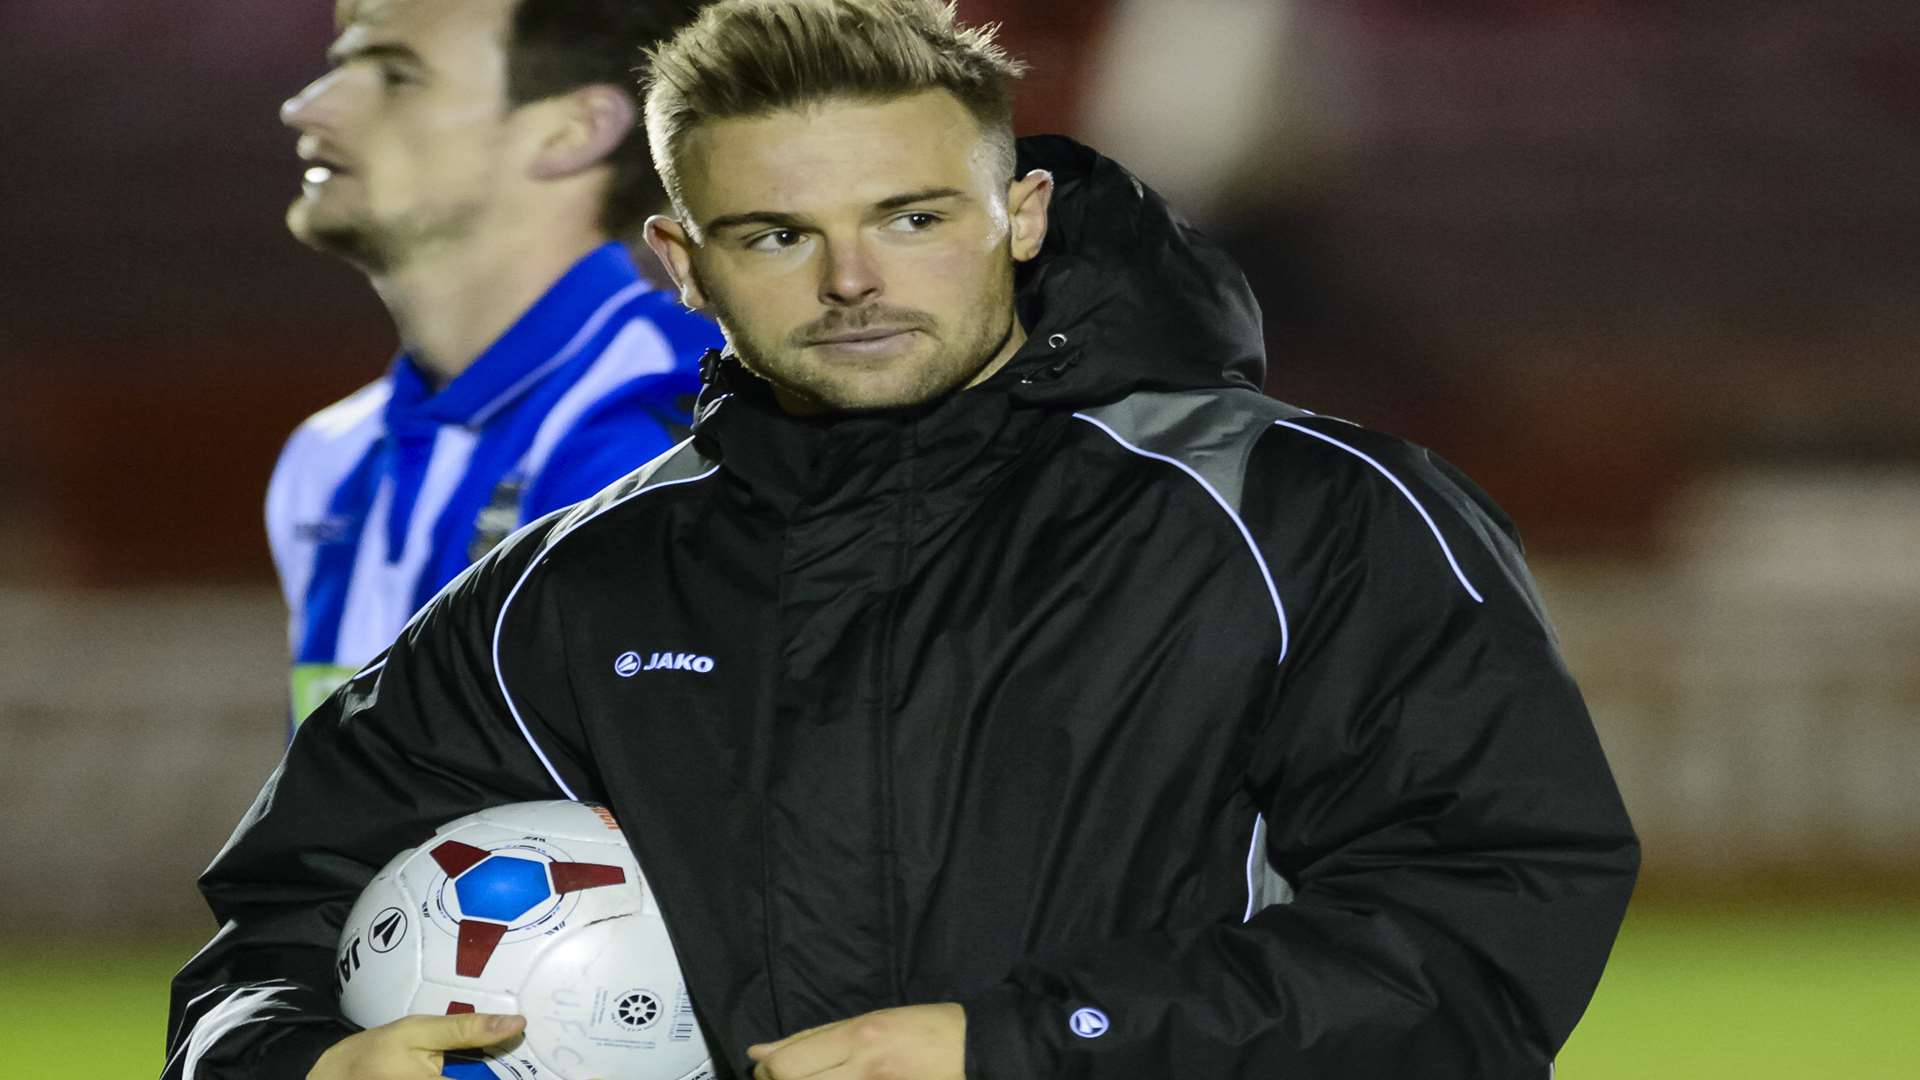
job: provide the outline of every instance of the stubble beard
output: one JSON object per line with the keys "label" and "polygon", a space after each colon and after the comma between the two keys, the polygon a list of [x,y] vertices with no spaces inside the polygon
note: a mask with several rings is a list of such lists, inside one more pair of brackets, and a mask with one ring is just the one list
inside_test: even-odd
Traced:
{"label": "stubble beard", "polygon": [[966,385],[997,357],[1014,333],[1015,319],[1010,282],[996,291],[959,322],[973,330],[958,340],[946,340],[940,323],[927,314],[882,306],[832,319],[837,327],[851,329],[873,324],[912,325],[936,344],[931,353],[918,358],[900,358],[883,371],[861,370],[852,364],[842,368],[809,357],[806,342],[819,322],[772,341],[755,334],[737,315],[737,308],[723,294],[699,285],[735,356],[748,371],[771,385],[784,408],[803,413],[839,413],[907,407],[926,403]]}
{"label": "stubble beard", "polygon": [[293,210],[289,212],[289,225],[296,239],[315,250],[341,258],[368,275],[377,277],[391,274],[427,248],[464,238],[475,231],[484,208],[476,202],[466,202],[430,211],[417,209],[388,222],[375,221],[366,211],[334,218],[321,217],[320,207],[309,204],[305,215],[296,222]]}

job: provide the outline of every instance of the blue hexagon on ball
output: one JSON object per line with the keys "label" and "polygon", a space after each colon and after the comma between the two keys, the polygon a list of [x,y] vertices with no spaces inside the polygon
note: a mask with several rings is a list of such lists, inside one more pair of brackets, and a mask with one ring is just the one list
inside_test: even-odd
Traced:
{"label": "blue hexagon on ball", "polygon": [[552,895],[545,863],[506,855],[492,855],[475,865],[455,880],[455,887],[462,915],[471,918],[478,918],[510,924],[548,899]]}

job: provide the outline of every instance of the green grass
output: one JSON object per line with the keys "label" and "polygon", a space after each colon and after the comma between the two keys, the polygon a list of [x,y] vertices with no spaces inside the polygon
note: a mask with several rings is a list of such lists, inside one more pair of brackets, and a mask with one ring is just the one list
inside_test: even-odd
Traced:
{"label": "green grass", "polygon": [[[1819,1077],[1887,1077],[1915,1075],[1920,1062],[1920,911],[1776,911],[1745,909],[1732,915],[1653,908],[1631,914],[1595,1001],[1560,1059],[1559,1080],[1807,1080]],[[0,1017],[5,1017],[9,1077],[73,1080],[124,1080],[158,1075],[169,977],[199,943],[182,941],[138,948],[0,944]]]}
{"label": "green grass", "polygon": [[1559,1059],[1558,1080],[1610,1080],[1616,1078],[1767,1080],[1920,1075],[1920,907],[1906,910],[1682,912],[1656,909],[1631,912],[1594,1001]]}
{"label": "green grass", "polygon": [[144,946],[105,948],[74,942],[55,944],[0,941],[0,1028],[7,1032],[8,1061],[6,1076],[39,1080],[134,1080],[157,1077],[161,1071],[169,982],[173,973],[204,941],[176,940]]}

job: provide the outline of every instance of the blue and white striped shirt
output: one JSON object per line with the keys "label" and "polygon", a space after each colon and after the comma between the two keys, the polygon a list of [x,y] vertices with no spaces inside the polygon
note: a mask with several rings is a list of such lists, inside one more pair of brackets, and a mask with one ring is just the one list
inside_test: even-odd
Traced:
{"label": "blue and white striped shirt", "polygon": [[266,512],[269,540],[290,613],[293,718],[302,719],[341,682],[391,643],[412,615],[463,569],[520,525],[590,495],[666,450],[683,432],[691,399],[699,390],[699,356],[721,340],[713,323],[680,307],[672,293],[650,290],[623,247],[609,243],[584,257],[468,368],[436,392],[411,357],[402,353],[384,377],[306,420],[287,441],[270,484]]}

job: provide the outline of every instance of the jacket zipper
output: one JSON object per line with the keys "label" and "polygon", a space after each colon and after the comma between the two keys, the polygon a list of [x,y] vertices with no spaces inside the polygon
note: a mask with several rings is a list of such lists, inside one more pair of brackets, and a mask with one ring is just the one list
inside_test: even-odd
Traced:
{"label": "jacket zipper", "polygon": [[895,625],[908,568],[914,486],[914,429],[910,424],[902,431],[903,451],[900,458],[903,475],[893,520],[896,530],[881,619],[877,631],[873,716],[877,759],[876,816],[881,852],[877,896],[882,907],[883,955],[891,1003],[905,1001],[905,984],[899,954],[899,931],[904,903],[896,854],[895,781],[892,752],[894,713],[892,698]]}

